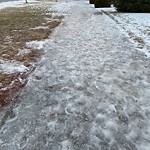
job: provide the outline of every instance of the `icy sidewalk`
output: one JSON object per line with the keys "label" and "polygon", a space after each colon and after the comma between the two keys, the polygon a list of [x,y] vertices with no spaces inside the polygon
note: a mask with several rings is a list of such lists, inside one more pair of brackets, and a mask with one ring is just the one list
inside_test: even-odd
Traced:
{"label": "icy sidewalk", "polygon": [[53,9],[57,12],[66,16],[60,27],[56,29],[53,35],[44,45],[46,53],[39,64],[39,66],[31,77],[25,89],[22,93],[17,103],[10,107],[2,116],[0,127],[0,148],[3,150],[130,150],[148,150],[150,146],[150,68],[150,61],[141,54],[134,50],[135,48],[120,31],[114,22],[108,17],[97,11],[86,2],[64,2],[54,4]]}

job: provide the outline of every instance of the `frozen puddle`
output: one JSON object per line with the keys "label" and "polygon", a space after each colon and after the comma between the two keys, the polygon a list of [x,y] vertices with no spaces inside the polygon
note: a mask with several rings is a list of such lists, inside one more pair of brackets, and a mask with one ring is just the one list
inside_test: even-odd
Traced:
{"label": "frozen puddle", "polygon": [[107,16],[100,14],[98,15],[97,10],[92,7],[84,1],[76,1],[74,2],[59,2],[53,4],[53,11],[55,8],[57,12],[66,16],[61,25],[55,31],[52,36],[44,45],[45,54],[34,73],[30,78],[28,83],[18,100],[19,101],[1,112],[0,133],[0,146],[2,150],[149,150],[150,144],[150,68],[150,60],[146,58],[139,51],[134,51],[135,47],[119,29],[116,23]]}

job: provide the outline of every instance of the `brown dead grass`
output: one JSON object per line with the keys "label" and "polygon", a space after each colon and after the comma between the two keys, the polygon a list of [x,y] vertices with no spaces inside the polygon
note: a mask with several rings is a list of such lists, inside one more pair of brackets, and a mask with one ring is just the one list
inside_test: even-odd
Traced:
{"label": "brown dead grass", "polygon": [[[0,105],[2,106],[10,102],[23,85],[19,82],[18,78],[23,77],[21,78],[25,78],[29,75],[27,74],[34,68],[33,65],[41,55],[42,53],[39,51],[31,48],[29,53],[22,55],[24,56],[19,56],[17,55],[19,51],[20,50],[25,48],[30,49],[28,48],[26,46],[26,42],[45,39],[51,34],[54,28],[58,26],[63,18],[63,16],[57,16],[53,18],[51,15],[46,15],[51,13],[47,11],[42,9],[43,8],[37,8],[25,7],[23,8],[12,8],[1,10],[0,11],[0,59],[10,60],[14,60],[22,62],[25,66],[29,68],[29,72],[22,73],[22,74],[18,73],[18,72],[10,74],[0,72]],[[44,26],[49,28],[40,29],[36,29],[37,26]],[[53,21],[48,21],[44,18],[48,18],[52,20]]]}

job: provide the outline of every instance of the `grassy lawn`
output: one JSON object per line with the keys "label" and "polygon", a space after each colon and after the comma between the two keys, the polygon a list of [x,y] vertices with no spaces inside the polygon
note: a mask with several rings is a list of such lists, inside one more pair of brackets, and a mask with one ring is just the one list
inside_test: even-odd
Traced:
{"label": "grassy lawn", "polygon": [[[48,37],[52,32],[54,28],[58,26],[63,18],[63,16],[58,16],[54,17],[51,15],[52,13],[42,8],[36,7],[31,7],[27,6],[29,7],[17,8],[9,8],[2,10],[0,10],[0,60],[10,61],[14,60],[15,61],[20,62],[30,69],[29,70],[28,72],[20,73],[19,72],[11,73],[0,71],[0,105],[4,105],[10,101],[14,96],[16,92],[23,86],[22,83],[19,82],[18,78],[26,78],[33,67],[35,65],[31,65],[36,62],[38,57],[41,56],[41,51],[26,47],[26,42],[37,40],[42,40],[48,38]],[[28,49],[28,53],[24,53],[23,55],[19,55],[20,51],[24,49]],[[16,89],[17,86],[17,90]]]}

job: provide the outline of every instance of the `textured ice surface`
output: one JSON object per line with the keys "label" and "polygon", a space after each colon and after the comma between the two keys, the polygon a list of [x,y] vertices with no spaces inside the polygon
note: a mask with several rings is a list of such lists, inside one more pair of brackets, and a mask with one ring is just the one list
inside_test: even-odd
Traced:
{"label": "textured ice surface", "polygon": [[26,87],[18,99],[17,103],[7,107],[0,115],[1,120],[0,125],[0,146],[2,150],[148,150],[150,146],[150,68],[150,61],[137,51],[134,51],[135,47],[128,39],[125,35],[121,33],[116,23],[107,16],[101,13],[97,13],[97,10],[90,5],[83,1],[74,1],[76,2],[59,3],[55,3],[55,8],[63,7],[68,5],[67,9],[56,10],[66,14],[66,16],[61,25],[55,31],[50,39],[43,45],[46,53],[41,60],[37,68],[30,78]]}

